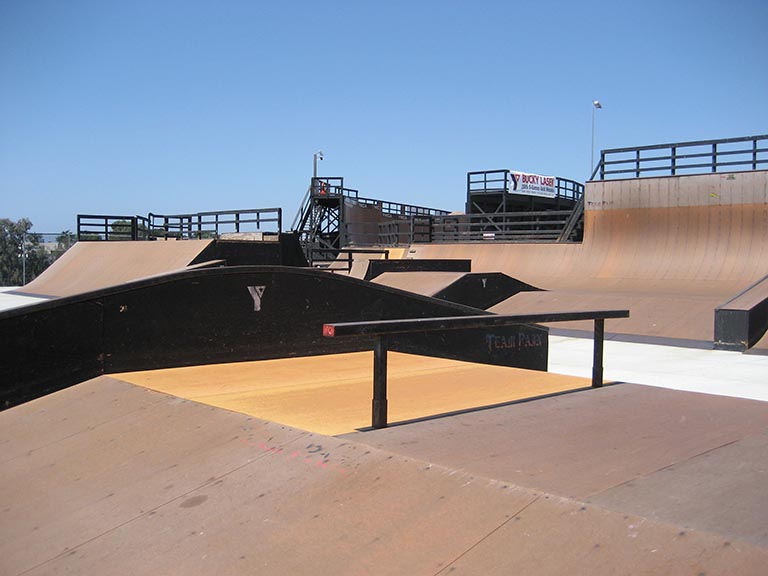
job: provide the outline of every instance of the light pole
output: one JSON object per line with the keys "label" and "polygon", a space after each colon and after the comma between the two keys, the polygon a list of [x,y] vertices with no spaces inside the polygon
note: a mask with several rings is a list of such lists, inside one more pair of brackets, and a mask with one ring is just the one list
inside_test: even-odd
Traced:
{"label": "light pole", "polygon": [[595,136],[595,112],[599,109],[603,109],[601,103],[597,100],[592,100],[592,132],[591,155],[591,160],[589,176],[591,178],[594,167],[594,158]]}
{"label": "light pole", "polygon": [[26,285],[26,272],[27,250],[27,237],[25,231],[22,235],[21,253],[22,261],[22,268],[23,272],[22,281],[22,285]]}
{"label": "light pole", "polygon": [[323,161],[323,152],[320,150],[313,154],[313,177],[311,183],[311,192],[313,196],[317,192],[316,188],[317,170],[317,165],[318,159]]}

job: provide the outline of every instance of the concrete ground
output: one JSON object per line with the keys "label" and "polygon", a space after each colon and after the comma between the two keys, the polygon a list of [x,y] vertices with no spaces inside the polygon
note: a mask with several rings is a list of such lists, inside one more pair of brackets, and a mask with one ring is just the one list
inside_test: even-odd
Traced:
{"label": "concrete ground", "polygon": [[[726,351],[643,344],[611,340],[606,340],[604,352],[604,378],[608,380],[633,383],[679,390],[768,401],[768,356]],[[558,374],[586,377],[590,377],[592,366],[591,359],[592,343],[590,339],[550,335],[549,344],[549,371]]]}
{"label": "concrete ground", "polygon": [[32,304],[39,303],[42,299],[38,297],[28,296],[17,294],[9,294],[8,292],[16,289],[18,287],[0,287],[0,311],[16,308]]}

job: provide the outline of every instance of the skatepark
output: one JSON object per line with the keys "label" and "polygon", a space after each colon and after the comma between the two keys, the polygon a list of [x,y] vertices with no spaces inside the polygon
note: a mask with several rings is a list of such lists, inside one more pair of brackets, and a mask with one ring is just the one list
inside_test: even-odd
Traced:
{"label": "skatepark", "polygon": [[[110,239],[106,215],[101,238],[80,241],[36,280],[2,295],[0,317],[2,361],[0,567],[3,574],[674,574],[764,574],[768,555],[768,136],[603,151],[593,178],[582,186],[563,179],[564,198],[524,199],[493,182],[494,171],[468,177],[465,215],[364,199],[337,179],[313,179],[294,229],[243,233],[245,216],[237,214],[234,233],[203,235],[201,217],[135,221],[131,238]],[[140,232],[162,230],[165,236],[142,240]]]}

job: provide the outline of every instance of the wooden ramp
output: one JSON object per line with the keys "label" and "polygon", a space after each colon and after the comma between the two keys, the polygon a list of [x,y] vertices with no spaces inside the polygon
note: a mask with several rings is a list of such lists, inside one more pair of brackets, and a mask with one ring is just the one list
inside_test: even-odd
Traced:
{"label": "wooden ramp", "polygon": [[[628,386],[616,386],[342,438],[324,436],[144,389],[109,377],[102,377],[0,413],[0,531],[0,573],[10,576],[51,574],[148,575],[334,574],[339,575],[538,574],[652,574],[763,575],[768,564],[768,544],[764,528],[766,493],[760,473],[768,464],[765,431],[768,415],[762,403],[675,393]],[[708,472],[709,483],[695,481],[697,473]]]}
{"label": "wooden ramp", "polygon": [[157,241],[153,242],[115,241],[78,242],[36,279],[14,292],[51,297],[65,297],[119,285],[136,280],[185,269],[214,241],[210,240],[186,240],[182,241]]}
{"label": "wooden ramp", "polygon": [[[473,272],[501,272],[548,292],[522,292],[493,307],[491,311],[506,314],[579,310],[596,306],[630,308],[630,318],[613,324],[611,332],[646,337],[714,342],[714,310],[768,273],[768,171],[742,173],[588,182],[586,190],[585,236],[582,244],[429,244],[412,246],[409,257],[434,259],[445,258],[471,259]],[[571,328],[589,329],[579,324]]]}

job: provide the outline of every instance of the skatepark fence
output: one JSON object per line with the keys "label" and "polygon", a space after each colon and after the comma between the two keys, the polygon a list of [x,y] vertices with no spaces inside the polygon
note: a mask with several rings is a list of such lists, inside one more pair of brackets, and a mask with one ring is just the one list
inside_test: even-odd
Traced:
{"label": "skatepark fence", "polygon": [[643,176],[680,175],[725,172],[737,170],[757,170],[762,166],[768,165],[768,135],[758,135],[745,137],[685,142],[601,150],[599,163],[595,168],[590,180],[594,180],[597,175],[602,180],[617,178],[639,178]]}

